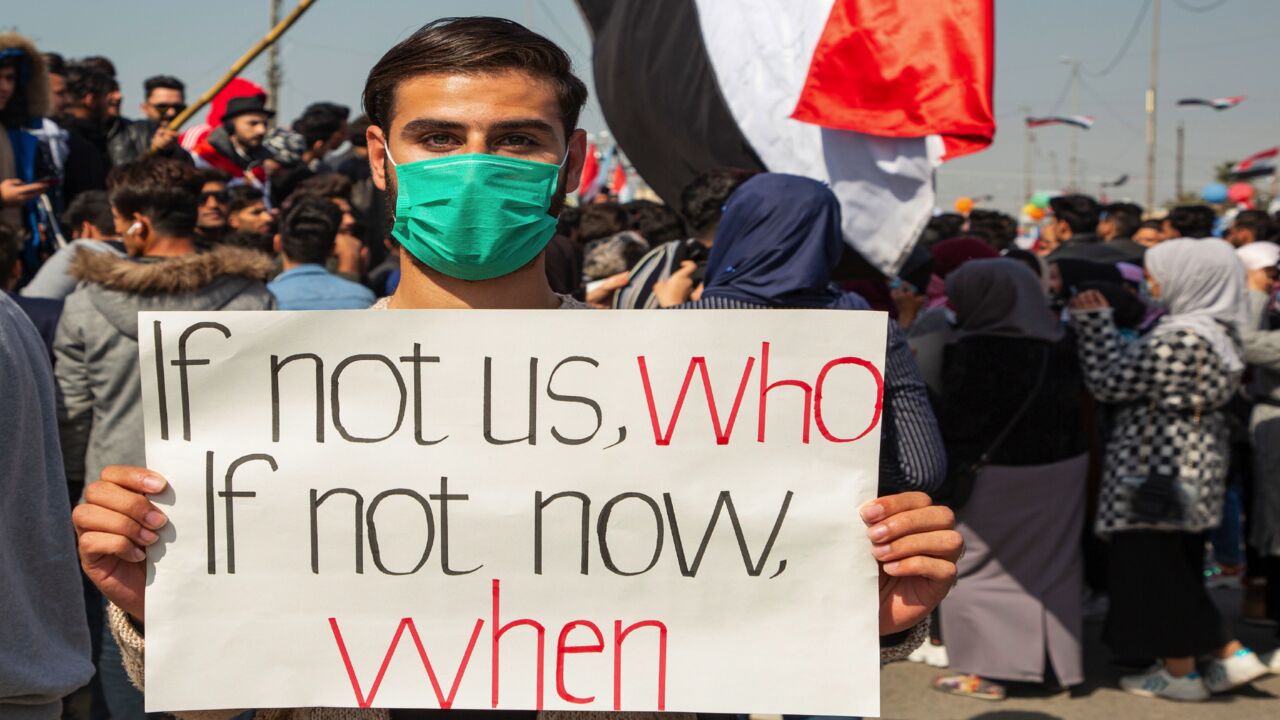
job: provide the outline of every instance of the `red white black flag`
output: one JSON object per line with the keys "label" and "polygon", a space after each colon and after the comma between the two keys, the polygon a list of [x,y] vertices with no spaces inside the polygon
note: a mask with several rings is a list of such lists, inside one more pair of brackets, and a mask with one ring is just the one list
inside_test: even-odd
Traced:
{"label": "red white black flag", "polygon": [[1177,104],[1180,106],[1207,106],[1219,111],[1234,107],[1246,99],[1246,96],[1233,96],[1229,97],[1212,99],[1196,98],[1185,98],[1179,99]]}
{"label": "red white black flag", "polygon": [[1276,171],[1276,160],[1280,152],[1280,147],[1273,147],[1254,154],[1236,163],[1231,170],[1229,176],[1233,180],[1242,180],[1270,175]]}
{"label": "red white black flag", "polygon": [[594,34],[594,67],[597,93],[608,124],[640,175],[668,202],[677,202],[681,190],[696,174],[715,167],[737,167],[797,174],[827,181],[842,202],[845,240],[886,273],[898,269],[935,207],[933,172],[942,160],[983,149],[992,142],[993,20],[991,0],[577,0]]}
{"label": "red white black flag", "polygon": [[1074,126],[1087,130],[1091,128],[1094,122],[1093,116],[1079,115],[1072,115],[1070,116],[1056,116],[1030,117],[1026,118],[1026,125],[1029,127],[1039,127],[1058,124]]}

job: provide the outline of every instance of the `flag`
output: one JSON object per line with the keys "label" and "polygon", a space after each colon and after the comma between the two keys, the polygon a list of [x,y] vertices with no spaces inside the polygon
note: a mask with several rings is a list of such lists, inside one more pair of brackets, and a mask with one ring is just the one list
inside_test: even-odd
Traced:
{"label": "flag", "polygon": [[942,160],[982,149],[992,142],[993,17],[991,0],[577,0],[593,33],[595,87],[608,124],[640,176],[668,203],[677,205],[682,188],[699,173],[721,166],[803,175],[829,183],[842,205],[844,239],[881,270],[891,274],[901,266],[936,205],[932,174]]}
{"label": "flag", "polygon": [[1040,127],[1050,125],[1063,124],[1077,127],[1087,130],[1092,127],[1094,120],[1093,116],[1075,115],[1070,116],[1060,116],[1026,117],[1026,125],[1029,127]]}
{"label": "flag", "polygon": [[1180,106],[1208,106],[1220,111],[1234,107],[1242,102],[1247,96],[1233,96],[1229,97],[1213,99],[1193,98],[1187,98],[1179,99],[1177,104]]}
{"label": "flag", "polygon": [[609,190],[615,196],[621,196],[627,185],[627,174],[623,163],[619,157],[614,166],[612,177],[609,184]]}
{"label": "flag", "polygon": [[578,187],[579,201],[585,200],[588,193],[593,187],[601,169],[600,164],[599,151],[595,143],[589,143],[587,150],[587,154],[584,162]]}
{"label": "flag", "polygon": [[1277,155],[1280,155],[1280,147],[1273,147],[1254,154],[1240,161],[1233,166],[1229,174],[1230,180],[1242,180],[1269,175],[1275,172]]}

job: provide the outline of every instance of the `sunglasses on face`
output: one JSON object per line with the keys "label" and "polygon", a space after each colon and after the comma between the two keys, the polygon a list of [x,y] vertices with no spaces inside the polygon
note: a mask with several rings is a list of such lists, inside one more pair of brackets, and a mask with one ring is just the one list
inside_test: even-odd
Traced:
{"label": "sunglasses on face", "polygon": [[152,107],[162,115],[172,112],[176,114],[184,111],[188,106],[184,103],[153,103]]}
{"label": "sunglasses on face", "polygon": [[219,191],[211,191],[201,192],[199,202],[202,205],[206,203],[211,198],[215,199],[218,203],[224,204],[229,201],[229,196],[227,190],[223,190]]}

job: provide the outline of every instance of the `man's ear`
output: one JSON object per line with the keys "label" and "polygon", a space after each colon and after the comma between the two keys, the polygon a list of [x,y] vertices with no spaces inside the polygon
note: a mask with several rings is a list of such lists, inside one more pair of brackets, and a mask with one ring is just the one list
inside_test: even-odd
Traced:
{"label": "man's ear", "polygon": [[280,234],[276,233],[273,237],[273,250],[275,254],[280,255],[283,253],[282,238]]}
{"label": "man's ear", "polygon": [[376,125],[372,124],[366,129],[367,153],[367,158],[370,165],[371,177],[375,186],[384,192],[388,190],[388,184],[386,171],[387,140],[381,128]]}
{"label": "man's ear", "polygon": [[137,229],[132,232],[133,237],[144,243],[148,242],[154,231],[151,221],[148,217],[140,213],[134,213],[131,222],[131,226],[136,225]]}
{"label": "man's ear", "polygon": [[586,131],[577,128],[570,136],[567,144],[569,156],[565,166],[566,179],[565,188],[566,195],[576,192],[580,185],[582,171],[585,163],[587,148],[587,142]]}

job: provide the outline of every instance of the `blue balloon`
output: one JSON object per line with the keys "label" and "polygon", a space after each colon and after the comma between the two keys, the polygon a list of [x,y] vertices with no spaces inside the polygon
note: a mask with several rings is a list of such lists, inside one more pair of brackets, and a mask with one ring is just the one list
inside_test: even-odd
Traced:
{"label": "blue balloon", "polygon": [[1220,203],[1225,202],[1228,198],[1228,189],[1223,183],[1213,182],[1204,186],[1201,192],[1201,197],[1205,202],[1214,203]]}

